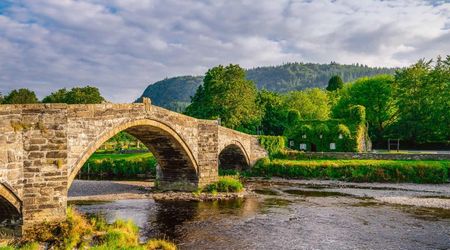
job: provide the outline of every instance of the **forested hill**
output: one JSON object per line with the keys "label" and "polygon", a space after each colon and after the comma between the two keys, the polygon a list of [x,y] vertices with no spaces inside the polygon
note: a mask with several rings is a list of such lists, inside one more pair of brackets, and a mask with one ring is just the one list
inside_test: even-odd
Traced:
{"label": "forested hill", "polygon": [[[325,88],[330,77],[334,75],[340,75],[344,82],[348,82],[360,77],[369,76],[380,74],[393,74],[396,69],[388,68],[376,68],[358,64],[354,65],[343,65],[334,63],[326,64],[302,63],[289,63],[284,65],[276,66],[260,67],[247,70],[247,78],[254,81],[259,89],[265,88],[265,89],[278,92],[286,92],[294,90],[299,90],[316,87]],[[141,97],[150,97],[152,101],[155,105],[171,109],[177,111],[182,111],[190,102],[190,97],[193,96],[197,88],[202,82],[204,76],[181,76],[162,80],[148,86],[145,90]]]}

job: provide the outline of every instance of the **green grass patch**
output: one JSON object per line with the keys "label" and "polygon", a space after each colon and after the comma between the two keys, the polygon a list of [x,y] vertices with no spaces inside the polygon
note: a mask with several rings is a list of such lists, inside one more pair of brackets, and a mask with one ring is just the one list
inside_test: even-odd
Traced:
{"label": "green grass patch", "polygon": [[117,154],[104,154],[94,153],[83,166],[79,173],[83,176],[106,176],[114,178],[134,178],[140,175],[150,175],[155,176],[156,174],[157,159],[150,153]]}
{"label": "green grass patch", "polygon": [[449,179],[449,175],[450,161],[436,161],[392,160],[296,160],[276,159],[270,160],[266,158],[259,161],[251,171],[249,175],[269,177],[274,176],[287,178],[304,179],[330,179],[359,182],[402,182],[425,183],[446,183]]}
{"label": "green grass patch", "polygon": [[244,189],[243,185],[239,179],[239,177],[229,176],[222,176],[224,177],[219,177],[219,181],[216,182],[208,185],[203,190],[211,193],[220,192],[240,192]]}

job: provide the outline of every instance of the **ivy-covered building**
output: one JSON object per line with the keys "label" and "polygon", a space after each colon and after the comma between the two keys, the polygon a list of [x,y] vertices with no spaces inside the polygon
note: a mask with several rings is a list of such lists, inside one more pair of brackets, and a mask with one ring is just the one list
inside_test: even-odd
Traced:
{"label": "ivy-covered building", "polygon": [[298,120],[293,127],[289,128],[285,134],[288,140],[288,147],[297,150],[313,152],[365,152],[371,150],[371,143],[368,134],[365,117],[365,107],[357,105],[349,109],[348,114],[346,119],[312,120]]}

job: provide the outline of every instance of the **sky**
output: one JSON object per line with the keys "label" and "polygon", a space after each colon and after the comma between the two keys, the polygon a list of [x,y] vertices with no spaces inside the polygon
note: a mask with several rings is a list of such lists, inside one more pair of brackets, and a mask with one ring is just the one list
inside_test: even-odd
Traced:
{"label": "sky", "polygon": [[0,90],[4,95],[13,89],[25,87],[35,91],[40,99],[58,89],[89,85],[98,87],[103,95],[111,102],[131,102],[141,95],[147,85],[168,77],[183,75],[203,75],[207,69],[220,64],[238,64],[246,68],[295,62],[328,63],[332,61],[344,64],[360,63],[372,66],[407,66],[422,58],[430,59],[450,54],[450,1],[412,0],[385,1],[369,0],[206,0],[0,0]]}

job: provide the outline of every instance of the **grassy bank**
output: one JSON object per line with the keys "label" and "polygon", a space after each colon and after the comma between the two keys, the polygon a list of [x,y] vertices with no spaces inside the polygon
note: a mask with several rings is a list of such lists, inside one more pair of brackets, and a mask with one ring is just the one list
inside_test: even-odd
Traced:
{"label": "grassy bank", "polygon": [[419,161],[397,160],[297,160],[275,159],[270,160],[266,158],[259,161],[251,171],[243,174],[251,176],[260,176],[269,177],[273,176],[286,178],[307,179],[329,179],[360,182],[402,182],[425,183],[446,183],[449,179],[450,161]]}
{"label": "grassy bank", "polygon": [[157,162],[155,157],[150,153],[114,154],[106,154],[94,153],[84,165],[80,172],[81,176],[102,176],[106,176],[116,178],[134,178],[140,175],[150,175],[155,176],[156,172],[156,166]]}
{"label": "grassy bank", "polygon": [[72,208],[68,208],[67,215],[67,220],[59,223],[47,224],[41,225],[32,230],[29,235],[13,245],[1,247],[0,248],[5,250],[20,249],[27,249],[31,250],[46,249],[113,249],[153,250],[154,249],[173,250],[177,249],[174,244],[163,240],[152,239],[143,244],[139,243],[139,230],[137,226],[130,221],[119,220],[111,224],[107,224],[103,218],[99,217],[88,219],[78,213]]}

